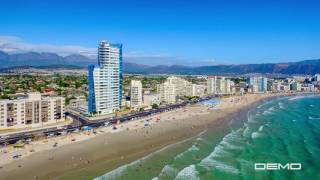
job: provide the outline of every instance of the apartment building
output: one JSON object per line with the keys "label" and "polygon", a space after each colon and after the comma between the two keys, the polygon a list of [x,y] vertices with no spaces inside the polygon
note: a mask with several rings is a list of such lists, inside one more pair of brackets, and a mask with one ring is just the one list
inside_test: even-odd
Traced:
{"label": "apartment building", "polygon": [[170,84],[174,85],[175,86],[175,90],[176,96],[185,96],[187,94],[187,90],[186,87],[192,83],[190,82],[189,82],[184,79],[174,76],[169,76],[171,77],[168,77],[166,81]]}
{"label": "apartment building", "polygon": [[142,85],[141,81],[133,80],[131,81],[130,92],[130,104],[132,108],[138,108],[142,107]]}
{"label": "apartment building", "polygon": [[253,76],[255,77],[248,77],[247,79],[247,83],[250,89],[251,88],[252,88],[252,92],[255,93],[261,92],[265,92],[269,89],[267,87],[268,83],[268,79],[264,77],[259,77]]}
{"label": "apartment building", "polygon": [[297,82],[293,82],[291,85],[291,88],[290,89],[294,91],[301,91],[302,86],[301,83]]}
{"label": "apartment building", "polygon": [[96,114],[100,115],[109,114],[121,109],[122,99],[122,82],[123,78],[122,67],[122,44],[111,44],[105,41],[101,41],[98,50],[98,68],[92,65],[88,67],[89,96],[88,111],[91,114]]}
{"label": "apartment building", "polygon": [[177,102],[176,101],[177,94],[176,91],[176,87],[175,85],[168,82],[164,82],[164,83],[158,85],[158,91],[160,95],[160,102],[169,104]]}
{"label": "apartment building", "polygon": [[217,93],[216,89],[216,85],[217,77],[215,76],[210,76],[209,78],[208,76],[207,83],[207,94],[213,95]]}
{"label": "apartment building", "polygon": [[65,99],[62,97],[42,97],[40,93],[30,93],[27,98],[25,98],[14,100],[0,100],[0,129],[16,128],[35,127],[40,127],[47,124],[53,124],[58,122],[65,121]]}
{"label": "apartment building", "polygon": [[190,83],[186,88],[187,92],[186,94],[187,96],[196,97],[203,97],[205,95],[205,91],[206,87],[204,85],[192,84]]}
{"label": "apartment building", "polygon": [[228,79],[224,77],[210,76],[207,80],[207,94],[213,95],[218,94],[228,94],[232,93],[231,88],[232,82]]}

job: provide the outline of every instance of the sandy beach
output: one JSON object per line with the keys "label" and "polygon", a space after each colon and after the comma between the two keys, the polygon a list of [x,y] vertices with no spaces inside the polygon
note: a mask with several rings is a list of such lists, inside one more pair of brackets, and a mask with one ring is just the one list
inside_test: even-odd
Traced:
{"label": "sandy beach", "polygon": [[[166,146],[194,136],[205,130],[210,126],[214,126],[220,123],[227,123],[232,117],[237,115],[241,110],[249,108],[260,100],[276,95],[272,94],[256,94],[254,95],[235,96],[221,99],[221,103],[215,107],[211,108],[198,104],[149,117],[128,122],[117,125],[117,130],[113,130],[112,127],[107,127],[96,129],[97,134],[79,133],[51,138],[44,140],[32,142],[24,147],[19,149],[11,147],[7,147],[0,149],[0,175],[1,179],[42,179],[91,179],[107,172],[119,166],[133,161],[150,153]],[[13,159],[12,156],[19,154],[22,156],[17,159]]]}

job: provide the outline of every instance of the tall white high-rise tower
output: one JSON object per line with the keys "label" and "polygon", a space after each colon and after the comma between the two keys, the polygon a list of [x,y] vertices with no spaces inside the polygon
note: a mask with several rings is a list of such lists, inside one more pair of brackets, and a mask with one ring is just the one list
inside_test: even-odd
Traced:
{"label": "tall white high-rise tower", "polygon": [[123,77],[122,70],[122,44],[111,44],[105,41],[101,41],[98,50],[98,67],[94,67],[94,65],[90,65],[88,69],[89,93],[88,113],[93,114],[108,114],[112,113],[116,110],[121,110],[122,90],[122,81]]}

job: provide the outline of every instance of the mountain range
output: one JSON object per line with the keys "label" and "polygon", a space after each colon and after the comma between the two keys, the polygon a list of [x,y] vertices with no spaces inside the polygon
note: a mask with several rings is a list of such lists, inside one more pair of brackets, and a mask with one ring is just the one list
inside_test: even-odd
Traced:
{"label": "mountain range", "polygon": [[[252,64],[228,65],[201,66],[197,67],[193,67],[178,65],[168,66],[162,65],[154,66],[144,65],[133,63],[126,63],[124,58],[124,69],[125,73],[160,74],[230,74],[246,74],[251,73],[274,74],[285,74],[289,75],[296,74],[313,74],[320,73],[320,59],[299,61],[298,62],[278,63]],[[42,67],[54,66],[65,67],[65,68],[77,66],[80,68],[85,68],[90,64],[94,64],[98,61],[81,55],[75,54],[63,57],[53,53],[45,53],[31,52],[15,54],[10,54],[0,51],[0,69],[24,66],[29,66],[41,68]]]}

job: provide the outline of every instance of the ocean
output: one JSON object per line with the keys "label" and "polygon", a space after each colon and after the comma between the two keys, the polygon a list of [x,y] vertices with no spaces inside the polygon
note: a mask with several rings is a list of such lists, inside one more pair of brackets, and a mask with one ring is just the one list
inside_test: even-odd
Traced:
{"label": "ocean", "polygon": [[[99,177],[94,180],[117,179],[136,179],[165,180],[173,179],[177,180],[210,179],[230,179],[234,180],[241,179],[247,180],[254,179],[301,179],[305,180],[320,179],[320,96],[309,96],[281,97],[261,102],[254,107],[242,112],[228,123],[222,123],[203,132],[197,136],[161,149],[145,157],[126,165],[122,166]],[[301,163],[301,170],[290,170],[286,169],[274,170],[255,170],[255,163],[279,163],[283,164],[290,163]]]}

